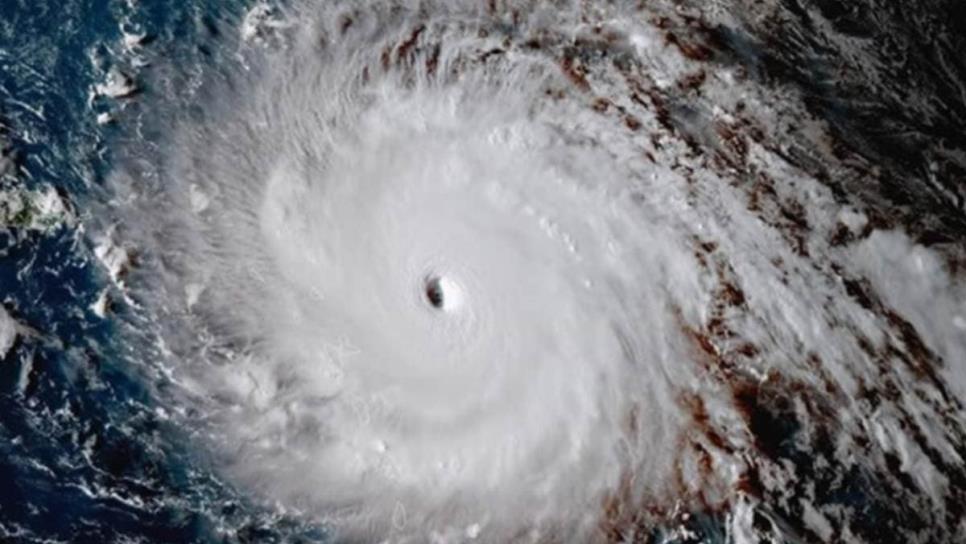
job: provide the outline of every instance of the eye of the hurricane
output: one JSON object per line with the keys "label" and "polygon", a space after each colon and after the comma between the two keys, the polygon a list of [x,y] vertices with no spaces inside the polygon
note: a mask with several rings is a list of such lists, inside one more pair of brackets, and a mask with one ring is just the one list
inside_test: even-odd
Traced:
{"label": "eye of the hurricane", "polygon": [[426,302],[435,310],[440,311],[453,311],[461,304],[463,296],[461,287],[454,281],[444,276],[432,275],[425,278],[424,283],[423,290]]}

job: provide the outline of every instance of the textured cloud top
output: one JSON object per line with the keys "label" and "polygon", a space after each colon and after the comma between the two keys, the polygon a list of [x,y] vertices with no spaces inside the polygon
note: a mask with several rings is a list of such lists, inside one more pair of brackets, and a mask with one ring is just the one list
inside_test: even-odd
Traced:
{"label": "textured cloud top", "polygon": [[237,47],[246,61],[213,83],[200,120],[188,114],[173,119],[155,177],[127,167],[115,175],[114,237],[140,257],[123,287],[149,320],[186,422],[217,455],[227,475],[260,497],[323,520],[349,540],[535,542],[655,538],[658,526],[686,532],[692,515],[723,516],[729,539],[750,542],[775,534],[805,541],[878,541],[862,507],[887,517],[899,496],[911,541],[963,534],[962,405],[966,324],[963,287],[955,273],[956,252],[929,249],[846,186],[877,176],[861,155],[838,150],[831,130],[793,89],[758,82],[737,62],[722,25],[740,25],[723,6],[713,22],[682,6],[445,2],[303,2],[281,11],[258,5],[243,22]]}

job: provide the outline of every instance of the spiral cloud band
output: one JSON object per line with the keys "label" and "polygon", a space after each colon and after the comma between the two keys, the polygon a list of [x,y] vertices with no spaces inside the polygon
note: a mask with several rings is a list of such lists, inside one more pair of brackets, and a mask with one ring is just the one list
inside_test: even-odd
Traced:
{"label": "spiral cloud band", "polygon": [[[319,519],[348,540],[538,542],[632,539],[685,512],[724,512],[732,539],[792,524],[799,534],[858,533],[832,499],[805,490],[811,477],[795,448],[823,457],[831,473],[888,474],[894,458],[917,468],[907,492],[920,516],[952,519],[960,500],[962,418],[963,292],[937,252],[916,245],[902,230],[871,226],[877,213],[835,193],[826,179],[861,175],[863,167],[833,153],[823,124],[806,113],[794,93],[759,85],[725,63],[709,64],[703,32],[679,5],[632,6],[571,2],[302,2],[283,10],[257,5],[244,21],[238,48],[248,59],[211,86],[202,119],[176,119],[155,176],[132,167],[115,175],[117,229],[108,236],[140,257],[120,288],[147,313],[185,422],[218,457],[227,476],[266,499]],[[772,528],[750,519],[767,502],[800,505],[766,512]],[[913,281],[921,294],[905,296],[890,286]],[[919,264],[886,261],[904,251]],[[922,430],[911,440],[895,431],[910,426]],[[890,494],[885,484],[867,491],[874,498]],[[927,309],[928,292],[943,296]],[[803,148],[818,160],[798,160]]]}

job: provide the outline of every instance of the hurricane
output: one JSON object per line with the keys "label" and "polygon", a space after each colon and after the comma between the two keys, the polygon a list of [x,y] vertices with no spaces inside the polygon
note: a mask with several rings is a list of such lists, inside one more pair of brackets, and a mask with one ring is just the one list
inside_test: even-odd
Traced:
{"label": "hurricane", "polygon": [[[966,537],[966,285],[963,281],[963,137],[950,127],[966,118],[960,63],[936,49],[932,72],[896,73],[890,51],[877,46],[904,17],[870,0],[847,12],[821,2],[624,2],[489,0],[294,0],[250,3],[233,18],[198,23],[218,47],[198,48],[213,68],[202,73],[161,56],[110,70],[92,93],[91,104],[122,104],[96,121],[118,132],[105,180],[81,200],[84,239],[107,281],[91,311],[118,324],[118,335],[160,418],[217,476],[260,508],[322,527],[325,542],[954,542]],[[131,30],[123,42],[131,58],[146,58],[155,38]]]}

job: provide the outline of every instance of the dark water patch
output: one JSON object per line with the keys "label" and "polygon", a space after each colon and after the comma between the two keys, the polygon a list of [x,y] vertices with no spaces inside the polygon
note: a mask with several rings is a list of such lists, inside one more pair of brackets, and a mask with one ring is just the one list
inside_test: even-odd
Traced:
{"label": "dark water patch", "polygon": [[721,27],[707,29],[714,43],[724,52],[716,58],[744,66],[749,75],[769,85],[788,85],[799,89],[811,113],[829,123],[835,137],[850,153],[862,156],[882,170],[878,186],[861,180],[847,188],[866,205],[898,214],[914,233],[942,231],[951,244],[966,241],[966,220],[964,214],[966,140],[966,65],[960,52],[966,49],[966,33],[962,32],[963,18],[950,17],[962,11],[961,3],[951,0],[935,0],[916,6],[871,0],[844,3],[832,0],[784,0],[764,18],[749,9],[742,29]]}

